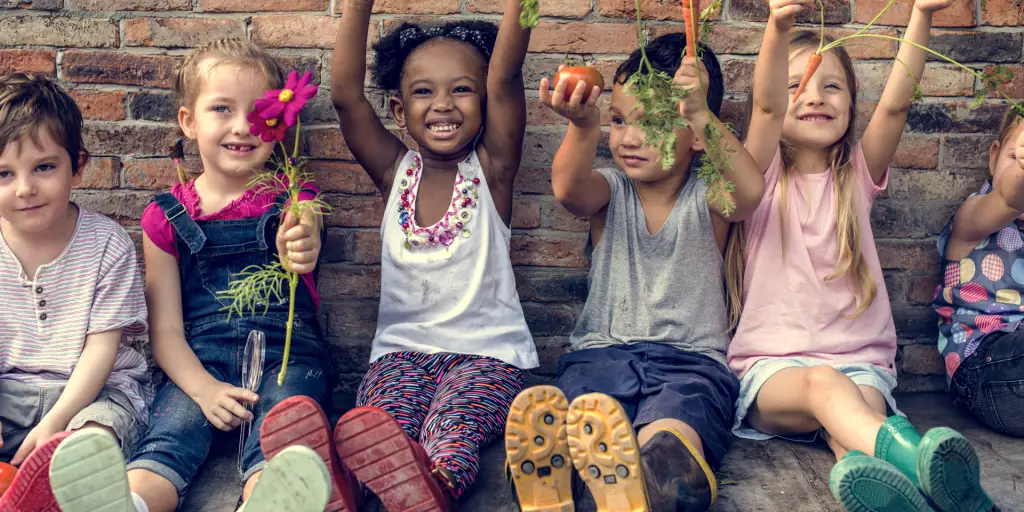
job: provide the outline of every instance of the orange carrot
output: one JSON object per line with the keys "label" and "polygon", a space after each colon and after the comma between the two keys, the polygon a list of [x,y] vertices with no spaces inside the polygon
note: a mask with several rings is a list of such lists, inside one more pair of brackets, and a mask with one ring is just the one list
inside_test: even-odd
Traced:
{"label": "orange carrot", "polygon": [[823,58],[821,54],[817,53],[813,53],[809,58],[807,66],[804,74],[793,97],[792,103],[795,103],[805,88],[810,79],[820,65]]}
{"label": "orange carrot", "polygon": [[683,9],[684,21],[686,28],[686,33],[687,47],[686,56],[697,57],[696,42],[697,33],[690,2],[692,0],[682,0],[683,4]]}

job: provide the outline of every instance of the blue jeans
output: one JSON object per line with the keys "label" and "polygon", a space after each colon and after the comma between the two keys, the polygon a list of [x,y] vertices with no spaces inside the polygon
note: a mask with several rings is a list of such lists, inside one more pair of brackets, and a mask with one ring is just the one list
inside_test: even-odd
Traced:
{"label": "blue jeans", "polygon": [[978,349],[962,363],[952,377],[949,390],[954,403],[960,406],[992,429],[1011,436],[1024,437],[1024,332],[1018,331],[1011,333],[995,332],[984,338]]}

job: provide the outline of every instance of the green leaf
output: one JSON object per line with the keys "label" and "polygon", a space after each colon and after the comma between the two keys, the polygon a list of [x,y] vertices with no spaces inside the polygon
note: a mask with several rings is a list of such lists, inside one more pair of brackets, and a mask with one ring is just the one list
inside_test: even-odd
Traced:
{"label": "green leaf", "polygon": [[521,5],[520,24],[522,28],[527,29],[536,27],[538,23],[540,15],[539,8],[539,0],[521,0]]}

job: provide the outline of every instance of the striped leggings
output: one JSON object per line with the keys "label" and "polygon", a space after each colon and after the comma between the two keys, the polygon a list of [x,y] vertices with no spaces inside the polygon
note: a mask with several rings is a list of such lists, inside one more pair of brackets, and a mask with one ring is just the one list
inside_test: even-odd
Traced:
{"label": "striped leggings", "polygon": [[374,362],[360,384],[357,397],[357,406],[371,406],[380,408],[392,415],[411,438],[421,444],[435,467],[446,469],[454,476],[452,494],[458,499],[470,487],[479,471],[479,449],[503,434],[506,419],[511,403],[523,387],[523,375],[518,368],[489,357],[448,353],[426,354],[414,352],[395,352],[384,356]]}

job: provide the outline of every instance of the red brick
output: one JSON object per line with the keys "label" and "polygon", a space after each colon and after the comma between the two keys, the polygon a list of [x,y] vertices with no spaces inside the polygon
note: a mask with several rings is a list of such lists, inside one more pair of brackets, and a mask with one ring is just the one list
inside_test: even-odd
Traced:
{"label": "red brick", "polygon": [[[668,2],[659,0],[640,0],[640,8],[643,19],[648,20],[666,20],[683,21],[681,2],[676,1]],[[636,0],[597,0],[598,13],[602,16],[616,18],[623,18],[636,19]]]}
{"label": "red brick", "polygon": [[[252,41],[268,47],[332,48],[334,44],[341,18],[324,15],[282,14],[280,15],[261,15],[252,17]],[[372,24],[370,32],[374,32]]]}
{"label": "red brick", "polygon": [[169,145],[181,135],[177,130],[177,126],[167,125],[161,126],[149,124],[143,125],[128,125],[117,123],[95,123],[89,122],[84,126],[83,135],[86,146],[93,155],[125,155],[156,156],[167,157]]}
{"label": "red brick", "polygon": [[550,178],[551,169],[550,164],[546,166],[522,166],[516,176],[514,184],[514,190],[516,194],[544,195],[552,194],[552,188]]}
{"label": "red brick", "polygon": [[[731,0],[729,7],[732,20],[765,22],[768,18],[769,12],[768,2],[761,0]],[[825,22],[829,24],[837,24],[848,23],[851,18],[851,3],[846,0],[823,0],[824,6]],[[797,22],[819,24],[821,19],[821,11],[815,2],[813,9],[806,10],[797,17]]]}
{"label": "red brick", "polygon": [[983,23],[987,25],[1000,26],[1024,26],[1024,3],[1014,0],[986,0],[982,3],[983,7],[982,14]]}
{"label": "red brick", "polygon": [[314,180],[322,192],[340,192],[359,195],[376,194],[378,190],[376,186],[358,163],[320,160],[307,162],[305,170],[313,174]]}
{"label": "red brick", "polygon": [[[548,1],[546,2],[542,1],[540,7],[540,12],[541,16],[549,16],[567,18],[582,18],[591,12],[591,4],[590,0],[563,0],[555,2]],[[467,11],[474,13],[478,13],[501,14],[504,10],[506,0],[467,0]]]}
{"label": "red brick", "polygon": [[902,137],[891,165],[897,168],[930,169],[936,168],[938,163],[939,139],[916,135],[905,134]]}
{"label": "red brick", "polygon": [[[315,128],[304,130],[309,150],[309,157],[314,158],[354,160],[354,156],[346,145],[340,129],[336,127],[328,128]],[[403,130],[392,129],[390,131],[404,141],[410,148],[414,143]]]}
{"label": "red brick", "polygon": [[755,64],[755,60],[743,59],[724,59],[721,63],[723,74],[723,78],[726,91],[745,93],[751,91]]}
{"label": "red brick", "polygon": [[56,77],[56,52],[47,50],[0,50],[0,74],[4,74],[17,71],[37,74],[52,77]]}
{"label": "red brick", "polygon": [[[960,27],[975,26],[977,21],[975,0],[961,0],[955,2],[949,7],[934,14],[933,19],[933,27]],[[909,0],[899,0],[891,7],[875,22],[879,25],[887,25],[906,26],[912,13],[913,2]],[[857,0],[855,23],[867,23],[879,13],[889,0]]]}
{"label": "red brick", "polygon": [[635,24],[590,23],[576,22],[561,23],[541,22],[532,32],[529,50],[534,52],[573,53],[629,53],[637,47],[638,39]]}
{"label": "red brick", "polygon": [[[998,90],[1009,97],[1015,99],[1024,99],[1024,66],[1006,66],[1013,75],[1013,79],[1009,82],[998,87]],[[986,66],[985,71],[987,73],[991,72],[994,68],[993,66]],[[1002,96],[997,93],[991,93],[990,97],[1002,98]]]}
{"label": "red brick", "polygon": [[513,265],[542,266],[584,268],[588,265],[584,252],[588,236],[581,234],[554,234],[550,235],[532,234],[513,234],[511,241],[511,257]]}
{"label": "red brick", "polygon": [[0,45],[7,46],[37,45],[67,47],[83,47],[98,48],[113,47],[117,45],[118,29],[114,20],[91,18],[8,15],[0,17]]}
{"label": "red brick", "polygon": [[[179,182],[176,166],[171,158],[165,157],[155,158],[132,158],[124,160],[124,187],[129,188],[166,190]],[[198,157],[186,157],[182,164],[191,172],[198,171],[201,167],[201,163]]]}
{"label": "red brick", "polygon": [[344,196],[328,195],[323,198],[332,206],[332,211],[325,218],[325,223],[329,226],[352,227],[379,227],[383,216],[384,203],[380,196]]}
{"label": "red brick", "polygon": [[125,107],[125,91],[108,91],[74,90],[68,92],[78,105],[85,119],[112,121],[118,121],[126,118]]}
{"label": "red brick", "polygon": [[258,12],[273,11],[277,12],[298,11],[327,11],[329,6],[329,0],[198,0],[198,9],[207,12]]}
{"label": "red brick", "polygon": [[378,230],[358,230],[350,232],[350,237],[351,241],[344,259],[353,263],[371,265],[379,264],[381,260],[381,239]]}
{"label": "red brick", "polygon": [[[539,98],[527,97],[527,124],[532,126],[537,125],[567,125],[568,121],[541,102]],[[608,108],[610,101],[610,93],[604,92],[598,99],[597,106],[601,114],[601,122],[606,124],[609,120],[609,113]]]}
{"label": "red brick", "polygon": [[319,273],[319,288],[323,299],[327,300],[350,299],[375,299],[380,297],[380,267],[370,267],[346,265],[323,265]]}
{"label": "red brick", "polygon": [[542,222],[541,227],[558,231],[589,232],[590,227],[589,222],[586,218],[577,217],[564,208],[561,204],[552,197],[549,197],[542,208]]}
{"label": "red brick", "polygon": [[80,10],[105,11],[172,11],[183,10],[187,11],[192,9],[191,0],[75,0],[75,7]]}
{"label": "red brick", "polygon": [[108,189],[117,187],[119,181],[119,177],[121,164],[117,158],[101,157],[93,157],[89,162],[84,170],[83,180],[77,188],[84,189]]}
{"label": "red brick", "polygon": [[918,276],[912,278],[908,297],[909,301],[920,304],[929,304],[934,300],[936,287],[941,283],[936,275],[928,275],[926,276]]}
{"label": "red brick", "polygon": [[120,52],[100,52],[66,51],[62,63],[64,79],[72,82],[134,85],[170,88],[173,83],[175,67],[178,57],[159,55],[143,55]]}
{"label": "red brick", "polygon": [[941,375],[945,374],[945,364],[936,347],[931,345],[916,345],[907,345],[902,348],[902,367],[903,371],[915,374],[934,374]]}
{"label": "red brick", "polygon": [[[418,0],[414,1],[404,0],[379,0],[374,3],[373,13],[400,14],[453,14],[459,12],[459,8],[460,0]],[[339,7],[344,2],[336,2]]]}
{"label": "red brick", "polygon": [[[920,84],[924,96],[968,96],[974,93],[974,77],[966,71],[953,65],[928,63],[925,68]],[[892,60],[883,61],[856,61],[855,66],[861,94],[868,99],[878,100],[894,66],[898,66],[901,73],[907,71],[902,65]]]}
{"label": "red brick", "polygon": [[0,7],[8,8],[15,7],[20,9],[43,10],[57,10],[61,8],[63,4],[63,0],[5,0],[0,2]]}
{"label": "red brick", "polygon": [[541,226],[541,205],[538,201],[527,199],[517,199],[513,204],[512,218],[511,220],[512,228],[517,229],[533,229]]}
{"label": "red brick", "polygon": [[906,241],[884,240],[878,240],[876,244],[881,265],[883,269],[901,269],[915,271],[933,271],[938,268],[939,260],[934,241],[930,240]]}
{"label": "red brick", "polygon": [[223,38],[242,38],[246,37],[244,21],[238,19],[218,18],[131,18],[124,21],[124,37],[126,46],[169,47],[192,47]]}
{"label": "red brick", "polygon": [[110,190],[76,190],[72,195],[72,199],[81,206],[87,209],[107,216],[122,223],[122,225],[135,226],[146,206],[153,197],[152,192],[144,191]]}

